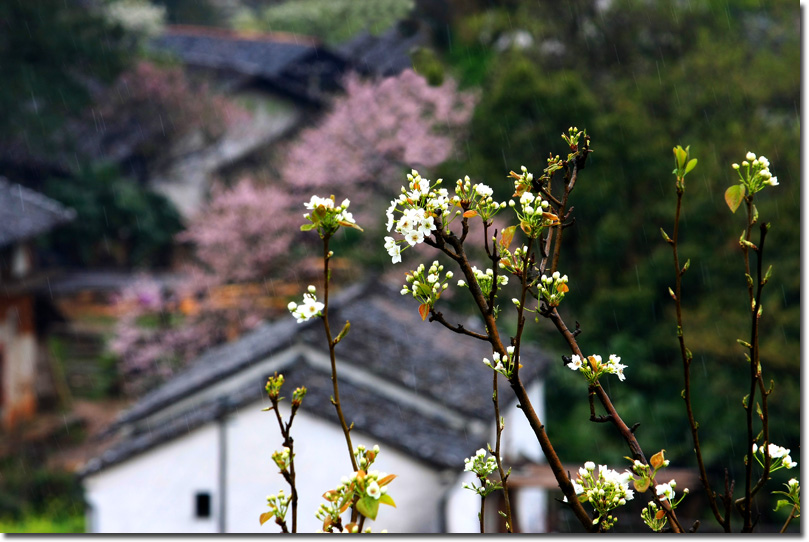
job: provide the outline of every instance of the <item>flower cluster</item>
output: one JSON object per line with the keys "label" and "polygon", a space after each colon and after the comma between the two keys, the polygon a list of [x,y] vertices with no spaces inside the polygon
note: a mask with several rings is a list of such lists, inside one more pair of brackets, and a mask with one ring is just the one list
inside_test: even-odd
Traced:
{"label": "flower cluster", "polygon": [[549,307],[557,307],[569,290],[567,285],[568,281],[567,275],[562,275],[557,271],[549,277],[543,274],[541,277],[538,288],[539,293],[546,302]]}
{"label": "flower cluster", "polygon": [[260,517],[260,524],[263,524],[271,518],[275,518],[276,523],[282,524],[287,513],[292,496],[290,495],[285,495],[283,489],[280,489],[276,495],[267,495],[267,503],[270,509],[269,511],[261,514]]}
{"label": "flower cluster", "polygon": [[468,218],[476,216],[480,216],[483,221],[487,222],[506,206],[505,202],[498,203],[492,199],[493,189],[487,185],[482,183],[472,184],[469,177],[465,176],[463,180],[459,179],[456,182],[456,199],[464,210],[463,217]]}
{"label": "flower cluster", "polygon": [[423,305],[429,307],[422,314],[422,319],[426,318],[427,310],[433,307],[443,291],[448,288],[448,282],[453,276],[452,271],[447,271],[442,281],[441,274],[445,266],[440,265],[438,261],[434,261],[429,268],[425,270],[424,264],[420,264],[415,271],[407,273],[406,278],[407,284],[403,285],[401,292],[402,295],[410,294]]}
{"label": "flower cluster", "polygon": [[544,228],[559,224],[559,219],[557,215],[548,211],[549,207],[549,203],[539,197],[535,197],[533,193],[525,190],[520,197],[519,203],[521,210],[517,210],[515,201],[510,199],[509,204],[515,211],[520,222],[520,227],[528,237],[533,239],[539,237]]}
{"label": "flower cluster", "polygon": [[304,294],[302,304],[298,304],[294,302],[290,302],[288,305],[288,309],[297,320],[298,323],[304,322],[315,316],[320,316],[324,308],[324,304],[317,301],[316,295],[316,288],[312,285],[308,285],[308,292]]}
{"label": "flower cluster", "polygon": [[601,527],[606,530],[612,527],[618,520],[608,513],[612,510],[634,498],[634,491],[629,488],[628,484],[631,477],[631,472],[627,471],[620,473],[609,468],[605,465],[599,465],[597,478],[595,474],[595,463],[588,461],[579,469],[577,480],[573,482],[574,489],[581,502],[589,502],[593,507],[598,515],[593,521],[594,525],[601,523]]}
{"label": "flower cluster", "polygon": [[483,363],[497,372],[507,378],[511,378],[515,368],[519,362],[519,358],[514,359],[515,346],[508,346],[506,349],[507,354],[505,356],[501,356],[498,352],[493,352],[493,361],[491,361],[487,358],[483,358]]}
{"label": "flower cluster", "polygon": [[288,470],[290,466],[292,457],[294,457],[290,455],[290,449],[287,447],[283,447],[281,451],[274,451],[272,455],[273,460],[278,467],[281,472]]}
{"label": "flower cluster", "polygon": [[[364,516],[372,520],[376,518],[380,504],[386,504],[395,507],[395,502],[387,493],[389,483],[395,479],[396,475],[383,473],[376,470],[367,471],[361,468],[349,477],[344,476],[336,488],[326,492],[323,496],[327,503],[322,503],[315,515],[317,519],[323,521],[323,532],[355,532],[356,524],[350,523],[342,527],[341,516],[352,504],[356,505],[357,511]],[[360,464],[370,465],[380,448],[376,445],[373,450],[366,450],[364,446],[358,446],[354,453]]]}
{"label": "flower cluster", "polygon": [[659,509],[657,505],[654,501],[650,501],[641,513],[641,518],[646,525],[655,532],[660,532],[665,526],[668,521],[665,510]]}
{"label": "flower cluster", "polygon": [[373,463],[380,452],[380,448],[378,445],[374,445],[372,449],[368,449],[363,445],[358,445],[354,450],[353,454],[357,461],[358,466],[362,469],[366,470]]}
{"label": "flower cluster", "polygon": [[[401,252],[405,249],[421,243],[435,231],[447,227],[454,218],[462,214],[466,219],[478,215],[485,221],[490,220],[497,212],[506,207],[505,203],[498,203],[492,200],[493,190],[487,185],[480,183],[473,185],[468,177],[456,183],[456,194],[451,197],[445,188],[441,188],[442,179],[431,184],[430,180],[422,178],[416,170],[412,170],[407,176],[408,188],[402,187],[400,195],[392,201],[386,212],[387,221],[386,225],[387,231],[401,234],[402,240],[389,236],[385,237],[385,248],[394,263],[401,262]],[[459,206],[462,210],[451,211]],[[397,219],[396,212],[401,215]]]}
{"label": "flower cluster", "polygon": [[758,157],[752,152],[746,153],[746,160],[742,161],[741,166],[737,163],[732,164],[732,168],[737,171],[739,178],[739,182],[745,186],[750,194],[754,194],[763,189],[765,185],[774,186],[779,186],[777,177],[772,175],[769,169],[769,160],[763,156]]}
{"label": "flower cluster", "polygon": [[497,462],[495,457],[491,455],[487,457],[486,451],[482,448],[477,451],[475,455],[464,460],[465,464],[464,472],[471,472],[477,476],[480,481],[480,486],[469,483],[463,483],[463,488],[471,490],[480,496],[484,498],[491,493],[502,487],[501,483],[493,481],[488,478],[497,468]]}
{"label": "flower cluster", "polygon": [[[484,297],[488,297],[491,293],[493,285],[495,281],[494,277],[494,273],[492,269],[488,269],[485,271],[480,270],[474,265],[472,269],[476,281],[482,292]],[[503,286],[508,284],[508,277],[504,275],[498,275],[496,280],[497,286]],[[458,286],[463,287],[469,287],[464,280],[458,280]]]}
{"label": "flower cluster", "polygon": [[623,371],[627,366],[620,363],[621,358],[612,353],[609,357],[608,362],[604,363],[600,355],[592,355],[587,358],[589,363],[584,363],[578,355],[573,355],[570,362],[566,365],[573,371],[581,371],[591,384],[596,384],[600,376],[605,373],[618,375],[619,380],[624,381],[625,377]]}
{"label": "flower cluster", "polygon": [[[422,242],[437,228],[436,219],[447,215],[451,207],[458,203],[458,198],[450,198],[447,190],[439,187],[442,181],[440,179],[432,185],[428,179],[423,179],[415,169],[407,175],[409,190],[402,187],[402,193],[392,201],[386,212],[387,221],[386,228],[388,232],[394,230],[404,238],[397,240],[389,236],[385,236],[385,248],[392,259],[393,263],[401,262],[402,245],[406,243],[411,247]],[[395,211],[402,215],[397,219],[394,215]]]}
{"label": "flower cluster", "polygon": [[270,398],[277,398],[284,383],[285,379],[282,373],[281,375],[276,373],[272,376],[268,377],[267,383],[265,389],[267,393]]}
{"label": "flower cluster", "polygon": [[521,168],[521,173],[519,174],[510,170],[509,177],[514,179],[514,184],[515,190],[514,197],[521,197],[526,192],[530,192],[533,188],[532,182],[533,180],[533,174],[528,171],[524,164]]}
{"label": "flower cluster", "polygon": [[340,226],[349,227],[363,231],[356,223],[351,212],[347,210],[351,202],[347,198],[338,206],[335,205],[335,199],[333,195],[328,198],[323,198],[313,195],[308,203],[303,204],[310,212],[303,215],[310,223],[301,226],[301,231],[317,230],[321,237],[325,237],[330,236],[335,233]]}
{"label": "flower cluster", "polygon": [[[790,450],[771,443],[767,445],[766,453],[771,458],[770,469],[771,473],[782,468],[791,469],[797,466],[797,462],[793,461],[790,455]],[[759,447],[754,443],[752,447],[753,456],[762,467],[764,466],[765,447]]]}
{"label": "flower cluster", "polygon": [[502,269],[506,270],[508,272],[519,276],[522,272],[523,266],[523,260],[529,252],[528,247],[524,245],[515,249],[513,253],[509,251],[508,247],[505,243],[501,243],[500,250],[501,259],[498,265]]}
{"label": "flower cluster", "polygon": [[[577,127],[569,127],[567,134],[562,133],[561,136],[565,141],[568,145],[571,150],[575,152],[578,148],[580,141],[583,138],[587,140],[586,130],[579,131]],[[572,159],[572,155],[569,155],[568,160]]]}
{"label": "flower cluster", "polygon": [[683,494],[680,499],[675,501],[675,493],[674,489],[676,486],[676,481],[673,479],[667,483],[657,484],[655,487],[656,494],[662,499],[668,500],[671,504],[672,508],[676,508],[679,503],[689,492],[688,488],[683,490]]}

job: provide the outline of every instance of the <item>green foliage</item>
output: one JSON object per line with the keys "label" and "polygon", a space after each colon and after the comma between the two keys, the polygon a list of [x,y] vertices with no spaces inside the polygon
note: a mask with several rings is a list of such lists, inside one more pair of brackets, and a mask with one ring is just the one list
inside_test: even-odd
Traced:
{"label": "green foliage", "polygon": [[40,515],[30,514],[24,516],[19,520],[8,520],[0,519],[0,532],[5,533],[29,533],[33,534],[52,533],[85,533],[85,518],[83,513],[64,518],[53,519],[49,514]]}
{"label": "green foliage", "polygon": [[378,34],[409,15],[414,5],[413,0],[295,0],[269,6],[258,14],[243,10],[234,19],[233,23],[238,29],[269,32],[281,31],[314,36],[330,44],[337,44],[351,38],[363,30],[367,30],[373,34]]}
{"label": "green foliage", "polygon": [[[741,401],[746,386],[747,364],[736,338],[749,339],[749,313],[742,255],[737,242],[744,218],[728,214],[723,192],[739,175],[729,167],[750,151],[770,157],[781,184],[756,198],[761,220],[774,222],[766,242],[765,267],[773,263],[773,276],[764,291],[762,355],[766,380],[775,379],[776,391],[770,398],[772,439],[796,450],[799,437],[799,252],[799,115],[799,7],[785,2],[684,3],[616,0],[600,13],[593,2],[525,2],[473,15],[456,23],[447,57],[461,73],[472,73],[463,59],[465,52],[485,59],[482,100],[475,113],[466,158],[446,165],[436,176],[451,176],[450,171],[467,171],[474,180],[490,183],[499,197],[509,197],[512,186],[503,173],[524,164],[534,171],[544,167],[548,152],[563,154],[558,135],[570,125],[585,127],[593,138],[594,151],[572,195],[576,224],[567,230],[559,270],[572,278],[562,313],[565,319],[582,323],[580,343],[585,352],[617,352],[631,367],[626,385],[609,390],[627,423],[640,422],[639,439],[667,449],[674,465],[691,466],[693,455],[681,397],[682,371],[677,344],[673,304],[666,290],[675,283],[671,248],[660,237],[660,227],[671,233],[675,201],[675,179],[670,175],[672,143],[688,144],[699,165],[690,171],[690,160],[675,165],[687,175],[680,235],[680,256],[692,264],[683,278],[684,315],[686,342],[694,353],[693,382],[703,453],[712,468],[740,462],[743,436]],[[595,442],[603,461],[621,461],[627,450],[605,427],[591,425],[583,388],[566,369],[554,368],[548,390],[549,432],[567,461],[586,460],[581,442]],[[531,47],[496,52],[490,47],[504,32],[527,30],[535,41]],[[538,330],[544,348],[565,350],[558,337]]]}
{"label": "green foliage", "polygon": [[60,253],[72,258],[71,264],[82,265],[115,264],[125,266],[146,266],[165,265],[174,235],[181,230],[182,226],[178,213],[165,198],[146,189],[132,180],[122,177],[115,166],[95,166],[82,168],[74,179],[50,179],[45,184],[45,194],[76,210],[77,219],[49,235],[45,243],[53,247],[59,247]]}
{"label": "green foliage", "polygon": [[222,26],[223,13],[208,0],[154,0],[154,3],[166,7],[167,22],[170,24],[183,24],[213,26]]}
{"label": "green foliage", "polygon": [[441,86],[444,80],[444,68],[438,57],[433,49],[423,47],[419,47],[411,53],[411,57],[414,71],[424,77],[431,86]]}
{"label": "green foliage", "polygon": [[35,465],[24,457],[4,459],[0,465],[0,472],[4,473],[0,479],[0,532],[84,532],[84,501],[81,485],[72,473],[61,471],[52,471]]}
{"label": "green foliage", "polygon": [[69,115],[80,110],[89,103],[89,83],[94,84],[112,81],[129,61],[123,28],[109,23],[95,10],[77,7],[59,0],[39,0],[35,2],[12,1],[0,3],[0,20],[5,22],[0,40],[0,65],[3,71],[3,83],[0,87],[0,140],[5,143],[23,138],[29,151],[45,151],[53,142],[53,135]]}

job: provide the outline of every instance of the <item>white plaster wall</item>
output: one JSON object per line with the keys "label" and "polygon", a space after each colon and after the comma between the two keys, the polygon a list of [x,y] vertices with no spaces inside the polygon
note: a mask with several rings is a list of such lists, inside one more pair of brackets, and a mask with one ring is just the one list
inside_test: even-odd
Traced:
{"label": "white plaster wall", "polygon": [[[188,434],[85,479],[86,496],[91,508],[91,521],[87,528],[95,532],[118,533],[144,532],[193,533],[217,532],[219,507],[218,484],[219,433],[216,423],[210,423]],[[258,517],[267,510],[266,495],[288,487],[271,459],[272,451],[281,448],[282,439],[273,413],[260,411],[266,404],[257,402],[231,415],[225,423],[227,444],[226,532],[275,534],[279,528],[272,521],[261,527]],[[350,474],[351,468],[343,435],[339,427],[299,410],[293,426],[296,454],[297,485],[299,492],[299,532],[315,532],[322,524],[313,516],[322,501],[322,493],[338,485],[341,476]],[[378,470],[399,475],[388,487],[398,507],[381,506],[376,522],[365,522],[376,532],[385,528],[390,532],[437,532],[440,525],[441,499],[446,488],[437,471],[406,456],[392,447],[379,443],[382,451],[374,466]],[[199,491],[211,491],[212,518],[207,519],[194,518],[194,494]],[[378,442],[358,431],[352,431],[353,444],[371,447]]]}
{"label": "white plaster wall", "polygon": [[[217,517],[219,504],[217,490],[218,437],[216,424],[212,423],[195,430],[180,438],[143,453],[121,464],[113,466],[84,479],[86,497],[91,508],[91,524],[87,528],[95,533],[217,533]],[[194,497],[198,491],[208,491],[211,495],[211,518],[195,519]]]}
{"label": "white plaster wall", "polygon": [[[522,410],[517,408],[510,389],[505,388],[501,393],[504,403],[507,396],[510,404],[501,410],[505,420],[505,428],[502,436],[501,453],[506,469],[513,462],[529,460],[533,462],[544,463],[545,458],[535,435]],[[452,484],[447,496],[447,531],[451,533],[479,533],[479,521],[477,515],[480,505],[480,498],[471,491],[462,488],[462,483],[477,483],[477,479],[473,474],[465,472]],[[546,532],[547,511],[546,491],[535,488],[522,488],[512,493],[520,529],[524,532]],[[526,391],[541,422],[545,420],[544,382],[538,381],[530,385]],[[495,426],[493,422],[488,442],[493,446],[495,442]],[[469,456],[473,455],[476,450],[469,450]]]}
{"label": "white plaster wall", "polygon": [[[501,454],[505,462],[513,461],[528,460],[534,462],[545,462],[544,455],[533,431],[522,410],[518,408],[511,389],[505,388],[500,395],[504,401],[508,398],[508,406],[502,411],[505,418],[505,428],[502,435]],[[544,382],[540,380],[531,384],[526,390],[536,414],[541,422],[545,422],[545,411]],[[493,422],[489,441],[494,447],[495,437],[495,426]]]}
{"label": "white plaster wall", "polygon": [[[547,533],[547,526],[548,493],[546,490],[534,487],[523,487],[516,492],[514,510],[520,531],[528,533]],[[544,513],[537,513],[541,511]]]}
{"label": "white plaster wall", "polygon": [[478,480],[471,472],[464,472],[453,482],[447,495],[446,510],[446,531],[450,533],[479,533],[479,520],[477,516],[480,508],[480,498],[473,492],[462,487],[462,483],[474,483]]}
{"label": "white plaster wall", "polygon": [[[288,487],[271,458],[272,452],[281,448],[282,439],[273,413],[260,411],[266,404],[258,402],[234,414],[228,423],[228,440],[229,471],[227,532],[248,532],[275,533],[280,529],[273,522],[259,526],[259,515],[267,510],[266,496],[283,488],[288,493]],[[445,489],[437,472],[424,464],[408,457],[397,450],[358,431],[352,431],[353,446],[364,444],[367,448],[379,443],[381,452],[372,469],[398,475],[389,486],[389,493],[396,503],[397,508],[381,505],[376,521],[366,523],[375,533],[386,528],[390,533],[413,532],[438,532],[441,509],[440,502]],[[311,533],[322,527],[314,515],[323,499],[321,494],[337,485],[341,477],[351,474],[351,465],[342,431],[337,426],[300,410],[294,420],[292,432],[295,441],[296,483],[299,493],[298,532]],[[289,412],[284,411],[285,420]]]}
{"label": "white plaster wall", "polygon": [[5,320],[0,320],[0,342],[4,348],[3,385],[3,394],[6,407],[17,404],[28,394],[29,396],[35,394],[36,354],[37,344],[32,333],[18,334],[18,314],[16,310],[10,309]]}

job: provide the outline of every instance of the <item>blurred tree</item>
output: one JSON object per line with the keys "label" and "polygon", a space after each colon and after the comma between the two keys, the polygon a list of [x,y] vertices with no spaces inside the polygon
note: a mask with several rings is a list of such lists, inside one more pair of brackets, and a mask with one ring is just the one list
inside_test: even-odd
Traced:
{"label": "blurred tree", "polygon": [[166,11],[166,16],[168,24],[179,24],[213,26],[226,26],[224,23],[227,19],[222,12],[214,3],[208,0],[154,0],[154,3],[164,7]]}
{"label": "blurred tree", "polygon": [[[642,440],[667,449],[673,461],[691,465],[691,442],[679,393],[682,372],[674,329],[673,308],[666,290],[674,281],[670,248],[660,238],[659,227],[672,228],[675,182],[670,173],[674,144],[688,144],[700,163],[686,188],[680,255],[693,261],[685,280],[686,330],[696,359],[693,379],[701,402],[695,406],[707,457],[713,467],[742,464],[738,437],[742,432],[745,360],[735,340],[749,334],[742,257],[737,240],[745,223],[728,211],[721,194],[735,179],[729,164],[741,161],[748,150],[768,156],[781,183],[757,202],[762,220],[773,222],[766,259],[774,268],[774,278],[765,293],[763,358],[766,378],[774,378],[777,388],[770,400],[773,441],[796,450],[799,439],[799,226],[799,53],[800,28],[798,7],[790,2],[644,2],[617,0],[609,2],[510,2],[457,20],[446,56],[463,81],[482,82],[483,96],[472,120],[467,157],[439,168],[445,178],[464,172],[493,186],[502,198],[511,195],[505,173],[524,164],[534,171],[542,170],[547,153],[563,153],[560,133],[572,125],[589,129],[595,151],[573,194],[576,223],[569,231],[560,266],[571,278],[571,291],[563,307],[567,319],[582,322],[581,344],[591,353],[618,353],[630,364],[628,386],[615,391],[616,401],[629,422],[639,421]],[[584,391],[562,370],[549,388],[550,432],[563,443],[565,460],[584,461],[593,448],[579,446],[583,440],[594,441],[603,460],[620,461],[626,451],[607,429],[590,426]],[[546,349],[562,348],[552,332],[536,334]],[[483,63],[465,62],[465,54]]]}
{"label": "blurred tree", "polygon": [[399,20],[407,17],[413,9],[413,0],[295,0],[275,4],[258,11],[245,8],[236,15],[232,22],[237,29],[268,32],[281,31],[314,36],[332,45],[346,41],[365,30],[375,34],[385,31]]}
{"label": "blurred tree", "polygon": [[53,232],[45,239],[44,244],[50,248],[59,252],[66,264],[80,266],[102,266],[147,267],[168,265],[174,235],[182,228],[180,217],[172,205],[163,197],[120,175],[117,167],[110,165],[96,165],[82,168],[73,179],[49,179],[44,186],[47,195],[76,210],[78,219]]}
{"label": "blurred tree", "polygon": [[125,32],[121,26],[109,21],[100,5],[59,0],[39,0],[35,2],[11,1],[0,3],[0,65],[3,75],[3,83],[0,87],[0,147],[0,163],[12,152],[39,155],[51,150],[58,141],[59,129],[70,115],[81,110],[90,102],[92,90],[115,79],[128,63],[129,57]]}

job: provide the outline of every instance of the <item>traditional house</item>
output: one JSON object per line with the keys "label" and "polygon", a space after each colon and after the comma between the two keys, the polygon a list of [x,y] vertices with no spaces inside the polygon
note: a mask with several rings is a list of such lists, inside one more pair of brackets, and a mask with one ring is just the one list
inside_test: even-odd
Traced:
{"label": "traditional house", "polygon": [[[88,504],[88,530],[95,532],[276,532],[275,524],[259,525],[259,515],[267,510],[265,496],[287,487],[270,457],[282,442],[274,415],[261,410],[270,404],[263,389],[268,375],[284,373],[287,399],[298,385],[309,390],[293,424],[299,495],[299,532],[313,532],[322,526],[314,515],[325,492],[351,471],[345,442],[331,400],[330,359],[320,318],[300,324],[288,317],[262,326],[237,341],[214,348],[124,412],[110,430],[111,446],[81,470]],[[374,467],[399,476],[389,488],[398,508],[383,507],[372,529],[394,532],[476,532],[479,498],[462,488],[464,459],[493,440],[492,371],[480,361],[492,352],[485,342],[454,334],[440,326],[422,321],[413,300],[388,286],[373,283],[348,289],[331,302],[330,320],[335,328],[350,320],[352,329],[337,347],[340,401],[352,429],[352,443],[383,448]],[[506,429],[501,456],[512,466],[543,463],[541,451],[521,412],[504,398],[512,396],[505,382],[501,382]],[[511,494],[525,530],[545,530],[545,490],[525,487]],[[525,348],[523,374],[538,414],[544,416],[542,373],[548,362],[535,350]],[[497,529],[497,507],[492,499],[490,524]],[[482,328],[475,320],[462,322],[468,329]]]}
{"label": "traditional house", "polygon": [[37,313],[37,300],[35,293],[47,280],[46,274],[38,269],[33,243],[36,237],[74,218],[75,212],[38,193],[0,177],[0,296],[0,421],[3,429],[9,430],[35,414],[40,387],[48,385],[40,377],[48,373],[46,352],[40,340],[41,315]]}
{"label": "traditional house", "polygon": [[332,91],[339,89],[339,80],[347,65],[344,59],[323,47],[316,38],[285,33],[240,33],[223,29],[182,25],[168,27],[163,35],[152,41],[151,46],[156,50],[169,53],[177,57],[185,65],[198,71],[212,74],[233,89],[249,87],[256,87],[287,96],[294,101],[321,105]]}

